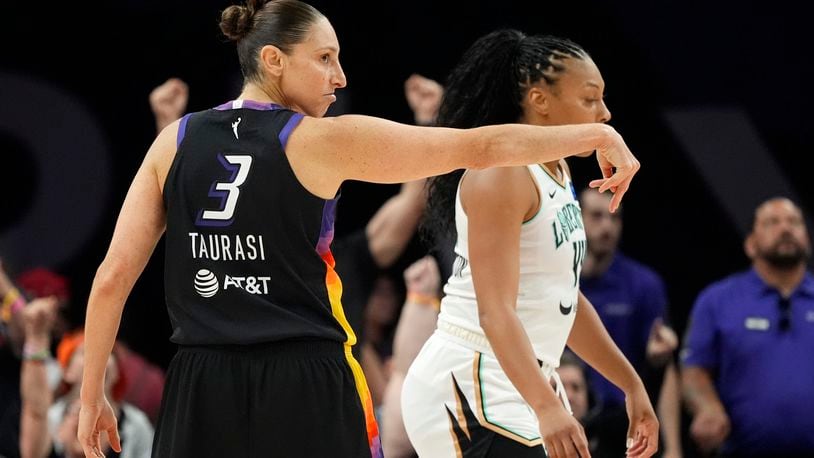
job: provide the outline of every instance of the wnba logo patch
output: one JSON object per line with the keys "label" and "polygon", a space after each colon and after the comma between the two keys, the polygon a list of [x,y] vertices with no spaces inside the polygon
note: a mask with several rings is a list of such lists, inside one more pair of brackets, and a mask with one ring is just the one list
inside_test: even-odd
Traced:
{"label": "wnba logo patch", "polygon": [[214,296],[219,290],[219,282],[213,273],[206,269],[200,269],[195,276],[194,285],[195,289],[199,295],[206,298]]}

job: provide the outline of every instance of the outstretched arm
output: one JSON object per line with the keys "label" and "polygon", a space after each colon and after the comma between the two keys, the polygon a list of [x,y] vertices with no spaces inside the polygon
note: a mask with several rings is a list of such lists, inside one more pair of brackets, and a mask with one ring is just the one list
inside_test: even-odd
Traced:
{"label": "outstretched arm", "polygon": [[658,449],[658,421],[643,384],[635,370],[611,338],[590,301],[580,292],[578,297],[577,314],[567,344],[575,353],[623,391],[626,396],[626,405],[630,422],[628,433],[629,457],[651,457]]}
{"label": "outstretched arm", "polygon": [[78,435],[87,457],[100,447],[99,434],[106,430],[114,450],[120,451],[116,426],[116,419],[103,393],[105,368],[117,334],[124,304],[134,285],[150,258],[165,228],[165,213],[162,198],[162,185],[167,166],[176,148],[175,141],[178,122],[161,132],[149,150],[131,185],[121,209],[107,254],[96,272],[89,297],[85,323],[85,361],[81,391],[81,409]]}
{"label": "outstretched arm", "polygon": [[604,178],[590,182],[591,186],[598,187],[600,191],[615,190],[610,209],[614,212],[639,167],[639,163],[613,128],[604,124],[587,124],[552,126],[537,126],[518,124],[487,126],[470,129],[413,126],[362,115],[345,115],[325,118],[305,117],[289,138],[286,148],[291,165],[300,182],[315,195],[332,199],[343,181],[354,180],[382,183],[399,183],[442,174],[461,168],[478,169],[549,162],[587,151],[596,150]]}

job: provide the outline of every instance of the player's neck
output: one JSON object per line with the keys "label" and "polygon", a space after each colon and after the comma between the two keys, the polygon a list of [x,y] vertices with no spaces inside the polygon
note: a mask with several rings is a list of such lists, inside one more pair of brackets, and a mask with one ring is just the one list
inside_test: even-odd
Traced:
{"label": "player's neck", "polygon": [[548,162],[541,165],[546,168],[550,174],[554,177],[560,182],[564,182],[565,178],[564,179],[564,174],[562,170],[559,165],[559,160],[555,160],[557,161]]}
{"label": "player's neck", "polygon": [[281,95],[273,93],[273,91],[268,91],[261,87],[251,83],[248,83],[243,89],[238,98],[244,100],[249,100],[264,103],[274,103],[278,105],[285,106],[284,99]]}

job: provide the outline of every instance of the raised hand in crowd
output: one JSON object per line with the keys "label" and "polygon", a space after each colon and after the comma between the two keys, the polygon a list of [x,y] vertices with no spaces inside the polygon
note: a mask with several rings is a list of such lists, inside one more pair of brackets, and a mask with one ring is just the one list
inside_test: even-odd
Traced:
{"label": "raised hand in crowd", "polygon": [[187,107],[189,92],[188,85],[182,80],[178,78],[169,78],[163,83],[152,90],[149,96],[149,101],[151,109],[155,117],[157,133],[165,127],[182,116]]}
{"label": "raised hand in crowd", "polygon": [[431,125],[435,122],[443,94],[443,87],[436,81],[425,77],[419,74],[412,74],[405,82],[405,96],[409,106],[414,114],[416,125]]}

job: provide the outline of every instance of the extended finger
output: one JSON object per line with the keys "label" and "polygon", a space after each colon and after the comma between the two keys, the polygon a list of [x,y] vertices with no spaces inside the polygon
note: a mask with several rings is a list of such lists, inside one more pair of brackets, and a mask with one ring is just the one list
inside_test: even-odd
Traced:
{"label": "extended finger", "polygon": [[546,446],[546,450],[549,458],[566,458],[562,445],[560,440],[549,440]]}
{"label": "extended finger", "polygon": [[658,445],[657,434],[657,430],[652,430],[645,425],[641,425],[636,428],[635,444],[629,452],[633,456],[649,456],[653,453],[648,454],[648,451],[653,447]]}
{"label": "extended finger", "polygon": [[591,180],[589,183],[589,187],[592,188],[598,188],[607,180],[605,179],[594,179],[596,180]]}
{"label": "extended finger", "polygon": [[657,446],[657,442],[656,442],[650,438],[645,436],[642,440],[643,449],[635,455],[631,455],[635,458],[648,458],[652,456],[656,452]]}
{"label": "extended finger", "polygon": [[82,443],[83,451],[86,458],[99,458],[104,456],[101,452],[99,443],[98,436],[95,437],[91,436],[86,441]]}
{"label": "extended finger", "polygon": [[614,193],[610,203],[610,211],[615,212],[621,204],[623,198],[629,187],[629,184],[632,177],[624,181],[617,187]]}
{"label": "extended finger", "polygon": [[[612,178],[608,178],[596,179],[589,182],[589,187],[594,188],[602,188],[603,190],[599,192],[603,192],[606,190],[605,185]],[[614,185],[611,185],[611,190],[613,186]]]}
{"label": "extended finger", "polygon": [[121,451],[120,437],[116,426],[115,425],[107,430],[108,438],[110,442],[112,449],[118,453],[122,452]]}
{"label": "extended finger", "polygon": [[573,435],[572,436],[573,445],[581,458],[590,458],[590,450],[589,452],[587,437],[586,437],[582,428],[580,428],[577,434]]}
{"label": "extended finger", "polygon": [[565,437],[562,443],[563,451],[562,457],[578,457],[577,447],[574,441],[573,435]]}
{"label": "extended finger", "polygon": [[603,193],[608,190],[615,186],[617,187],[620,186],[623,181],[627,178],[627,174],[617,170],[617,172],[612,176],[604,181],[604,183],[599,188],[599,192]]}
{"label": "extended finger", "polygon": [[93,441],[93,450],[97,457],[104,457],[101,446],[101,432],[95,429],[92,435]]}
{"label": "extended finger", "polygon": [[641,437],[637,439],[628,439],[629,445],[626,451],[626,457],[635,457],[639,456],[641,452],[645,450],[646,445]]}
{"label": "extended finger", "polygon": [[640,439],[640,435],[636,428],[636,423],[632,419],[628,428],[627,434],[626,445],[626,452],[628,455],[631,451],[637,444]]}
{"label": "extended finger", "polygon": [[647,437],[641,437],[634,442],[634,446],[627,450],[627,456],[631,458],[638,458],[644,456],[648,456],[644,454],[647,448]]}

